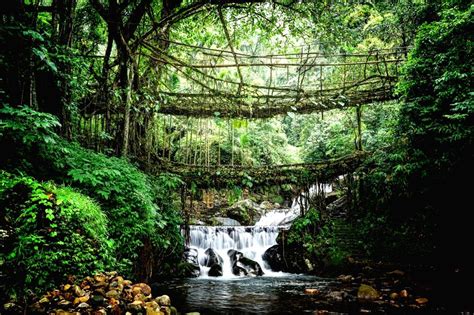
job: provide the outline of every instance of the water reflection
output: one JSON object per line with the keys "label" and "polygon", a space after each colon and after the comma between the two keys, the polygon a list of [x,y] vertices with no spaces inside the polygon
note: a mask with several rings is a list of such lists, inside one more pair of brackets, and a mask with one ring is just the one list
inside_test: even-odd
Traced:
{"label": "water reflection", "polygon": [[313,298],[304,294],[304,289],[309,287],[323,289],[330,285],[332,281],[311,276],[295,275],[284,277],[261,277],[251,278],[245,277],[225,280],[201,278],[178,280],[163,284],[163,291],[168,293],[172,297],[173,304],[177,306],[180,312],[198,311],[202,314],[312,314],[315,310]]}

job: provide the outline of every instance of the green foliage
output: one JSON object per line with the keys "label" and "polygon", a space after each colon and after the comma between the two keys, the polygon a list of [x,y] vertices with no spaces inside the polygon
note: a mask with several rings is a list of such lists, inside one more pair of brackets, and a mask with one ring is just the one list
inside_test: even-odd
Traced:
{"label": "green foliage", "polygon": [[474,127],[472,123],[474,111],[474,97],[472,86],[474,77],[471,62],[474,56],[474,47],[470,36],[470,31],[473,27],[473,5],[465,11],[450,9],[443,11],[441,20],[422,26],[418,35],[416,44],[404,69],[404,77],[399,86],[399,91],[404,97],[406,104],[402,111],[401,132],[407,134],[412,145],[426,152],[435,153],[437,158],[442,158],[447,145],[456,149],[450,152],[454,155],[472,145]]}
{"label": "green foliage", "polygon": [[327,268],[336,267],[340,267],[350,253],[343,249],[340,244],[338,244],[334,234],[334,222],[330,221],[323,221],[321,218],[320,212],[312,208],[304,215],[304,216],[296,219],[293,223],[287,237],[287,245],[303,249],[304,255],[305,257],[309,257],[312,261],[319,261]]}
{"label": "green foliage", "polygon": [[6,250],[0,257],[4,262],[2,268],[9,271],[5,273],[12,290],[20,289],[43,290],[58,284],[69,274],[84,276],[91,273],[108,269],[114,267],[114,258],[113,254],[114,242],[109,240],[107,228],[109,221],[96,202],[68,187],[58,187],[51,183],[42,184],[29,177],[22,176],[16,177],[2,171],[0,175],[0,206],[4,211],[4,216],[1,221],[2,229],[6,230],[9,235],[5,244]]}
{"label": "green foliage", "polygon": [[13,108],[9,106],[5,106],[0,109],[0,114],[2,118],[0,121],[0,137],[4,139],[9,138],[28,147],[30,147],[36,143],[54,144],[58,139],[57,135],[53,132],[54,128],[61,126],[55,117],[45,113],[38,112],[26,106],[21,106],[17,108]]}
{"label": "green foliage", "polygon": [[[145,242],[152,242],[155,252],[166,253],[183,243],[178,226],[180,221],[177,206],[172,204],[173,193],[181,183],[178,177],[164,173],[155,179],[146,175],[125,159],[109,157],[83,148],[77,144],[68,142],[57,137],[52,130],[55,121],[49,114],[40,114],[25,107],[4,109],[9,115],[2,123],[2,142],[18,148],[9,159],[3,160],[6,167],[38,177],[70,185],[99,202],[104,212],[110,220],[108,232],[115,245],[115,256],[117,263],[117,270],[131,277],[134,271],[134,264],[138,264]],[[34,148],[27,145],[34,140]],[[26,122],[35,128],[27,128]],[[24,139],[28,140],[24,146]]]}

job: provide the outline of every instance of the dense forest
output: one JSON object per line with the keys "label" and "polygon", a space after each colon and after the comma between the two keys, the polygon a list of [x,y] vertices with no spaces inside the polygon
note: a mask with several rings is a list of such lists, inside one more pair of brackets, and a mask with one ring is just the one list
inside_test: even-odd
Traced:
{"label": "dense forest", "polygon": [[[372,311],[401,314],[398,310],[436,312],[474,311],[469,292],[474,278],[469,211],[474,139],[473,42],[474,18],[472,1],[454,0],[307,1],[213,0],[13,0],[0,4],[0,241],[0,314],[52,313],[59,308],[90,314],[99,309],[112,314],[176,314],[165,295],[157,297],[153,312],[144,296],[168,293],[178,310],[192,308],[204,314],[235,313],[180,302],[173,294],[171,282],[213,272],[226,276],[223,268],[229,258],[234,276],[281,272],[337,279]],[[263,256],[240,257],[245,246],[232,248],[224,259],[208,245],[204,262],[191,254],[197,233],[217,233],[224,225],[230,236],[259,233],[272,238]],[[337,297],[342,287],[307,289],[312,286],[305,281],[304,311],[320,309],[354,313],[350,298]],[[262,224],[292,209],[299,209],[290,224]],[[130,280],[130,300],[125,299],[124,277]],[[389,284],[383,279],[403,275]],[[234,221],[248,229],[234,229]],[[264,309],[260,313],[285,313]],[[99,289],[108,280],[111,287]],[[73,285],[76,298],[67,289]],[[286,313],[303,313],[297,308]]]}

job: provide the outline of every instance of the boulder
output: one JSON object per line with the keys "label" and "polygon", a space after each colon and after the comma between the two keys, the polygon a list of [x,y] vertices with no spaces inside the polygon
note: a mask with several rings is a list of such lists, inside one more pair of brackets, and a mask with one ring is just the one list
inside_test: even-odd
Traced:
{"label": "boulder", "polygon": [[285,250],[283,252],[283,246],[278,244],[273,246],[266,250],[262,257],[264,261],[272,271],[280,271],[296,273],[308,273],[316,267],[307,259],[302,254],[302,249],[289,246],[285,246]]}
{"label": "boulder", "polygon": [[169,296],[167,295],[163,295],[161,296],[156,298],[155,301],[156,302],[161,306],[169,306],[171,305],[171,301]]}
{"label": "boulder", "polygon": [[200,268],[198,260],[198,251],[196,248],[186,247],[183,253],[183,260],[186,262],[181,265],[182,275],[186,277],[198,277],[200,274]]}
{"label": "boulder", "polygon": [[243,257],[239,258],[241,259],[235,264],[239,267],[245,270],[246,271],[246,275],[253,276],[261,276],[264,274],[262,269],[260,265],[255,261],[243,256]]}
{"label": "boulder", "polygon": [[262,209],[260,209],[259,205],[249,199],[245,199],[237,202],[225,210],[226,216],[239,222],[243,225],[253,225],[259,220],[262,215]]}
{"label": "boulder", "polygon": [[380,295],[377,290],[370,286],[362,283],[358,290],[357,296],[359,299],[366,300],[374,300],[379,298],[381,296]]}
{"label": "boulder", "polygon": [[218,277],[223,275],[222,265],[218,264],[214,264],[209,270],[208,272],[208,276],[214,277]]}
{"label": "boulder", "polygon": [[[165,295],[160,296],[157,301],[153,300],[151,287],[145,283],[132,284],[130,280],[125,280],[115,272],[98,274],[93,277],[86,277],[78,286],[70,283],[60,286],[61,290],[53,290],[37,298],[28,308],[28,313],[37,314],[61,314],[65,315],[72,314],[76,315],[83,314],[92,314],[96,315],[107,314],[123,314],[172,315],[173,313],[170,304],[170,298]],[[8,303],[3,307],[13,309],[13,304],[9,305]],[[22,312],[5,312],[5,314],[13,313],[18,314]],[[160,302],[162,308],[160,311],[158,301]]]}
{"label": "boulder", "polygon": [[137,295],[138,294],[144,294],[142,295],[147,296],[151,295],[151,288],[148,284],[144,283],[139,283],[132,286],[132,292],[133,296]]}
{"label": "boulder", "polygon": [[204,259],[203,265],[207,267],[211,267],[217,264],[218,265],[222,265],[223,261],[222,257],[211,248],[209,248],[205,251],[205,255],[206,255]]}
{"label": "boulder", "polygon": [[229,250],[227,254],[230,257],[232,269],[233,274],[239,276],[243,275],[256,276],[263,276],[263,271],[261,267],[257,262],[246,257],[241,252],[234,250]]}
{"label": "boulder", "polygon": [[262,257],[263,259],[273,271],[282,271],[285,269],[284,266],[285,262],[284,264],[283,256],[280,250],[279,251],[280,247],[279,245],[274,245],[266,250]]}
{"label": "boulder", "polygon": [[183,258],[186,262],[198,265],[198,251],[196,248],[186,247],[183,253]]}

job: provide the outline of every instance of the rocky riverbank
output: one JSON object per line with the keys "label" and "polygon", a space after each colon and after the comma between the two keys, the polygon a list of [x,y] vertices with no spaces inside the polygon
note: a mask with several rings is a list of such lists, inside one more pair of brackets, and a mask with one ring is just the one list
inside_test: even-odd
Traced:
{"label": "rocky riverbank", "polygon": [[305,294],[310,295],[317,310],[317,314],[326,314],[331,311],[353,312],[356,309],[362,313],[386,312],[393,313],[398,311],[411,313],[413,311],[438,311],[442,310],[432,303],[432,292],[430,287],[425,283],[421,283],[415,279],[412,274],[398,269],[387,271],[387,266],[381,265],[370,266],[365,264],[354,262],[351,274],[342,274],[337,277],[332,285],[322,290],[318,288],[309,288],[305,289]]}
{"label": "rocky riverbank", "polygon": [[92,314],[96,315],[105,314],[124,314],[129,315],[136,314],[159,315],[171,315],[178,314],[176,308],[171,305],[171,298],[167,295],[159,295],[153,284],[151,286],[145,283],[133,283],[114,272],[107,272],[84,278],[82,281],[77,281],[73,276],[68,277],[67,282],[56,289],[50,291],[39,297],[32,297],[30,303],[26,306],[13,301],[4,304],[1,314],[46,314],[69,315]]}

